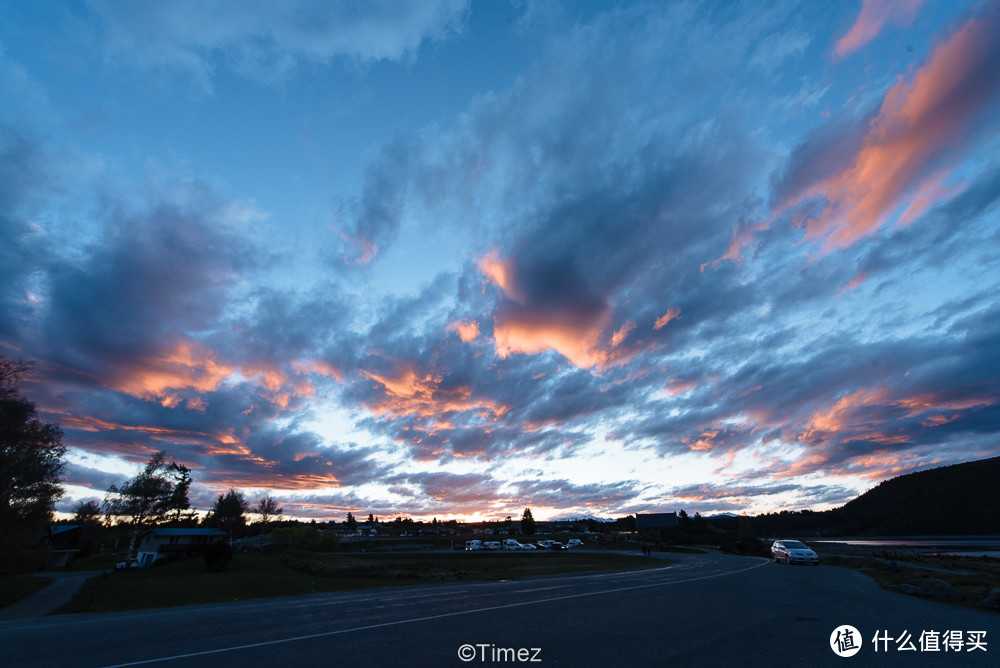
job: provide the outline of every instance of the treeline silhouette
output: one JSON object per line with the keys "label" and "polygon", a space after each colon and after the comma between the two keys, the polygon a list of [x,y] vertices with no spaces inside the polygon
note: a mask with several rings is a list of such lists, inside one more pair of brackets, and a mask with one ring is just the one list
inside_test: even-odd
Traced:
{"label": "treeline silhouette", "polygon": [[[996,491],[1000,477],[1000,456],[988,459],[932,469],[899,476],[885,481],[841,507],[827,511],[785,511],[752,517],[753,529],[758,536],[884,536],[949,535],[1000,535],[1000,494]],[[710,520],[718,528],[736,531],[737,518],[720,518]]]}

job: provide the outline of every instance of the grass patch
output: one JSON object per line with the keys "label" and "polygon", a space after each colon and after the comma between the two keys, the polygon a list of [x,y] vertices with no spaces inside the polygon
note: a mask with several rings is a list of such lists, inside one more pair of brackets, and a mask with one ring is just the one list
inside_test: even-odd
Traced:
{"label": "grass patch", "polygon": [[110,570],[114,570],[115,563],[125,560],[123,554],[116,554],[111,551],[104,551],[75,559],[70,566],[70,570],[75,571]]}
{"label": "grass patch", "polygon": [[56,614],[82,612],[108,612],[303,594],[397,585],[476,580],[518,579],[530,576],[572,572],[620,570],[664,565],[665,561],[610,554],[534,553],[494,553],[325,555],[303,552],[240,553],[236,554],[227,569],[221,572],[208,572],[202,559],[191,558],[146,569],[137,569],[98,576],[87,581],[71,601],[57,610]]}
{"label": "grass patch", "polygon": [[906,593],[913,586],[921,588],[930,580],[943,580],[960,592],[963,598],[952,601],[937,599],[944,602],[977,607],[989,591],[1000,588],[1000,560],[978,557],[947,557],[908,555],[905,561],[899,562],[895,570],[889,562],[877,558],[832,556],[822,558],[824,564],[852,568],[872,578],[884,589]]}
{"label": "grass patch", "polygon": [[50,578],[33,576],[29,577],[23,577],[7,576],[0,579],[0,608],[6,607],[43,589],[54,581]]}

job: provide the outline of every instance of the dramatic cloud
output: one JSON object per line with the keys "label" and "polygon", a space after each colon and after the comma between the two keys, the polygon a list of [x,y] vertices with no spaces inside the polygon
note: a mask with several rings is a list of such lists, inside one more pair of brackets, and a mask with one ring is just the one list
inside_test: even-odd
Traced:
{"label": "dramatic cloud", "polygon": [[819,183],[779,206],[779,210],[790,207],[808,197],[819,195],[827,199],[828,207],[807,222],[807,238],[825,237],[827,248],[849,245],[879,229],[897,206],[909,203],[896,223],[903,224],[911,222],[945,194],[942,183],[956,158],[961,157],[968,145],[970,125],[1000,88],[995,72],[996,63],[1000,61],[1000,46],[995,38],[1000,26],[1000,12],[995,10],[971,20],[932,52],[927,63],[917,71],[911,82],[901,82],[888,91],[850,168]]}
{"label": "dramatic cloud", "polygon": [[[230,486],[278,496],[290,516],[341,519],[354,515],[502,518],[531,507],[539,519],[674,510],[752,512],[836,505],[888,475],[990,455],[1000,428],[998,280],[1000,15],[995,4],[907,3],[726,5],[679,3],[577,6],[565,12],[473,3],[154,3],[133,6],[96,2],[57,12],[49,5],[12,4],[0,25],[0,82],[13,93],[0,102],[0,353],[38,363],[25,388],[44,418],[63,427],[72,460],[64,509],[101,493],[161,449],[193,470],[193,502],[203,510]],[[884,37],[891,26],[904,28],[911,51]]]}
{"label": "dramatic cloud", "polygon": [[807,158],[797,166],[797,174],[786,175],[784,182],[794,184],[776,205],[771,219],[755,226],[741,224],[733,233],[731,245],[723,260],[741,260],[745,248],[759,232],[771,226],[778,217],[790,216],[796,226],[805,225],[807,240],[820,240],[825,251],[851,246],[891,222],[898,226],[909,225],[933,206],[959,193],[963,186],[948,182],[978,135],[973,131],[1000,90],[1000,82],[995,75],[996,62],[1000,61],[1000,43],[994,38],[1000,28],[1000,11],[991,6],[965,24],[931,51],[925,64],[917,70],[910,81],[900,81],[887,92],[877,113],[862,123],[832,132],[821,130],[822,139],[814,139]]}
{"label": "dramatic cloud", "polygon": [[838,40],[834,48],[834,55],[841,59],[871,42],[887,25],[905,26],[911,24],[924,0],[862,0],[862,7],[857,19],[849,31]]}

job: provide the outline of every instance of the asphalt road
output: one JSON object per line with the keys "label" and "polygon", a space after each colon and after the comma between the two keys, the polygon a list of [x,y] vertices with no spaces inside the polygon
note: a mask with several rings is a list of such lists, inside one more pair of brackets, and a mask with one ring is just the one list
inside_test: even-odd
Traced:
{"label": "asphalt road", "polygon": [[[1000,655],[1000,614],[949,606],[879,590],[871,580],[851,570],[833,567],[784,566],[757,559],[708,554],[695,556],[677,555],[677,562],[647,571],[538,578],[523,581],[394,588],[118,614],[58,616],[0,623],[0,665],[7,666],[344,666],[433,666],[498,665],[633,666],[915,665],[996,666]],[[844,623],[859,629],[861,650],[854,657],[840,658],[830,648],[830,635]],[[963,640],[962,652],[920,651],[920,634],[958,630]],[[986,650],[967,651],[970,633],[985,631]],[[910,633],[915,650],[899,650],[904,633]],[[872,639],[878,631],[881,639],[877,653]]]}

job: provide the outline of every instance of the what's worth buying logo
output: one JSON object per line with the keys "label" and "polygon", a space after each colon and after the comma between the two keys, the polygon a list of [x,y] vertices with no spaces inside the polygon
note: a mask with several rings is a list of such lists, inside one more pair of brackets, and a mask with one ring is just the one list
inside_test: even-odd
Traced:
{"label": "what's worth buying logo", "polygon": [[861,634],[855,627],[848,625],[841,625],[832,632],[830,638],[830,644],[831,648],[838,656],[845,657],[849,657],[856,654],[860,651],[862,644]]}

